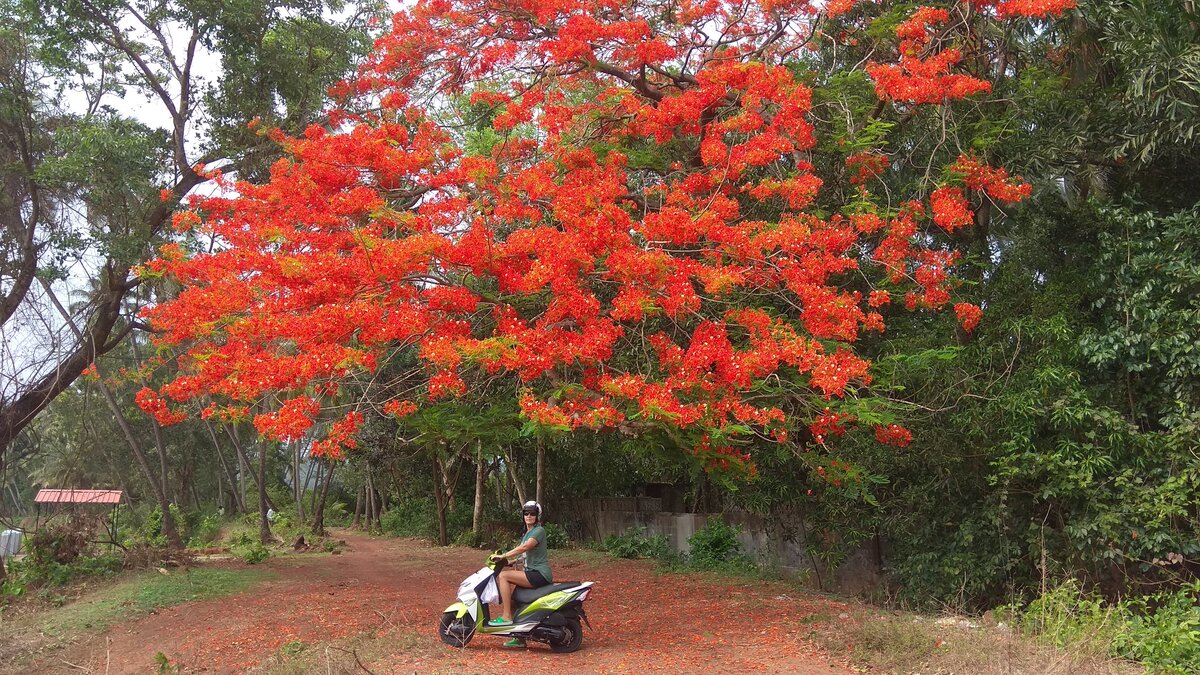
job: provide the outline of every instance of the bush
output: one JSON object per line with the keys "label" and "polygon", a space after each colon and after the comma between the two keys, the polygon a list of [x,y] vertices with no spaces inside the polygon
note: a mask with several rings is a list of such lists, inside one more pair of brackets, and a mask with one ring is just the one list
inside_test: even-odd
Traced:
{"label": "bush", "polygon": [[327,527],[342,527],[349,526],[351,522],[350,508],[345,502],[337,501],[326,503],[324,514],[324,522]]}
{"label": "bush", "polygon": [[546,533],[546,544],[548,548],[555,549],[560,549],[567,548],[570,544],[569,538],[565,529],[560,525],[553,523],[545,523],[543,526]]}
{"label": "bush", "polygon": [[239,557],[248,564],[257,564],[269,558],[271,554],[269,550],[260,542],[254,542],[239,553]]}
{"label": "bush", "polygon": [[1179,673],[1192,672],[1200,662],[1200,603],[1200,580],[1186,585],[1175,593],[1162,593],[1125,602],[1130,618],[1113,640],[1113,651],[1122,656],[1136,660],[1163,672]]}
{"label": "bush", "polygon": [[94,520],[73,513],[68,519],[47,522],[29,537],[29,556],[32,568],[46,567],[52,564],[70,564],[82,556],[87,550],[91,536],[96,524]]}
{"label": "bush", "polygon": [[20,562],[9,561],[7,570],[8,574],[0,588],[0,597],[19,597],[32,588],[48,589],[65,585],[86,578],[115,576],[123,567],[123,558],[117,554],[106,554],[97,556],[82,556],[69,563],[61,563],[54,560],[38,561],[31,556]]}
{"label": "bush", "polygon": [[391,508],[380,516],[380,523],[382,530],[386,533],[402,537],[432,538],[436,536],[437,530],[436,508],[431,499],[407,498],[394,503]]}
{"label": "bush", "polygon": [[200,516],[195,524],[191,529],[191,537],[188,542],[189,547],[202,547],[210,545],[216,541],[219,535],[222,523],[220,517],[216,514],[205,514]]}
{"label": "bush", "polygon": [[1060,648],[1092,643],[1105,652],[1124,620],[1120,606],[1109,606],[1097,595],[1083,591],[1077,580],[1071,579],[1036,599],[1016,614],[1016,623],[1025,631],[1036,635]]}
{"label": "bush", "polygon": [[1154,672],[1171,673],[1191,673],[1200,661],[1200,606],[1197,599],[1200,595],[1200,582],[1191,583],[1174,592],[1166,592],[1110,604],[1094,594],[1083,591],[1077,581],[1069,580],[1021,609],[1007,608],[1023,630],[1059,647],[1086,647],[1143,663]]}
{"label": "bush", "polygon": [[755,568],[754,562],[744,553],[742,545],[737,539],[738,529],[725,523],[719,519],[712,519],[702,528],[696,531],[689,539],[690,551],[688,557],[688,564],[694,568],[707,570],[724,569],[746,570]]}
{"label": "bush", "polygon": [[647,536],[644,528],[628,528],[625,533],[619,535],[615,534],[607,536],[600,546],[609,553],[619,558],[631,559],[636,558],[654,558],[665,559],[669,557],[671,552],[666,535]]}

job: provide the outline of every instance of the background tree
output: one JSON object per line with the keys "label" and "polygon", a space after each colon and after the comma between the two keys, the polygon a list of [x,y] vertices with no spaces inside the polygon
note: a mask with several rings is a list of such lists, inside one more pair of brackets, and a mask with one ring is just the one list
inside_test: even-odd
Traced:
{"label": "background tree", "polygon": [[[271,154],[255,137],[230,132],[252,114],[297,128],[319,120],[325,85],[349,72],[367,43],[366,23],[379,7],[370,3],[337,19],[323,17],[326,2],[159,3],[155,2],[93,2],[43,3],[31,1],[3,2],[5,39],[0,64],[4,100],[0,110],[0,162],[4,192],[0,204],[6,234],[0,264],[0,322],[5,332],[4,378],[0,393],[0,448],[4,448],[97,357],[113,349],[137,322],[123,312],[123,303],[139,282],[133,271],[162,240],[176,201],[207,180],[194,167],[217,161],[251,176],[255,149]],[[74,315],[78,336],[61,324],[34,281],[37,276],[73,287],[90,278],[93,293]],[[136,115],[113,106],[140,97],[148,102]]]}

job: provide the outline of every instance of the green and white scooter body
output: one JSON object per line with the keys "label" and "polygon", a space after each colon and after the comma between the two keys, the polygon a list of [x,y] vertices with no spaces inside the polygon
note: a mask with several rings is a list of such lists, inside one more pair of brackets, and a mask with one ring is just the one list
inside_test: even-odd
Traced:
{"label": "green and white scooter body", "polygon": [[584,600],[590,591],[593,582],[583,582],[577,585],[542,596],[527,605],[518,605],[515,611],[514,624],[504,626],[489,626],[476,590],[486,582],[493,573],[493,566],[490,564],[462,582],[458,592],[459,601],[446,608],[444,612],[453,612],[455,617],[460,619],[469,614],[478,632],[487,635],[520,637],[532,630],[553,613],[571,602]]}

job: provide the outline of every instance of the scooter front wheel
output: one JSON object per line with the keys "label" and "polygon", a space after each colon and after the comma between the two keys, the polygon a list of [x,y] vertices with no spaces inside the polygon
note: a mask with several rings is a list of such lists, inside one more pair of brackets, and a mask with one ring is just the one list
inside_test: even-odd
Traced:
{"label": "scooter front wheel", "polygon": [[445,644],[459,648],[465,647],[471,640],[475,633],[475,624],[468,613],[460,617],[456,617],[456,612],[448,611],[441,616],[438,629],[439,637]]}
{"label": "scooter front wheel", "polygon": [[550,642],[550,646],[553,652],[560,653],[570,653],[578,650],[582,644],[583,634],[582,626],[577,618],[571,618],[566,621],[565,625],[560,627],[564,637],[560,640]]}

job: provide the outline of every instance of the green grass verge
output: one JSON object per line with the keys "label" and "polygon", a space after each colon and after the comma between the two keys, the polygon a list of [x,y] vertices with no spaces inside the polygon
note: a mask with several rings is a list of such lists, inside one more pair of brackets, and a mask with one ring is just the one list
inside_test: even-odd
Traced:
{"label": "green grass verge", "polygon": [[100,631],[120,620],[140,616],[153,610],[196,600],[202,600],[236,593],[270,576],[266,570],[218,569],[198,569],[172,570],[167,576],[155,571],[139,572],[68,605],[51,610],[40,617],[40,628],[45,634],[56,637],[73,635],[86,631]]}

